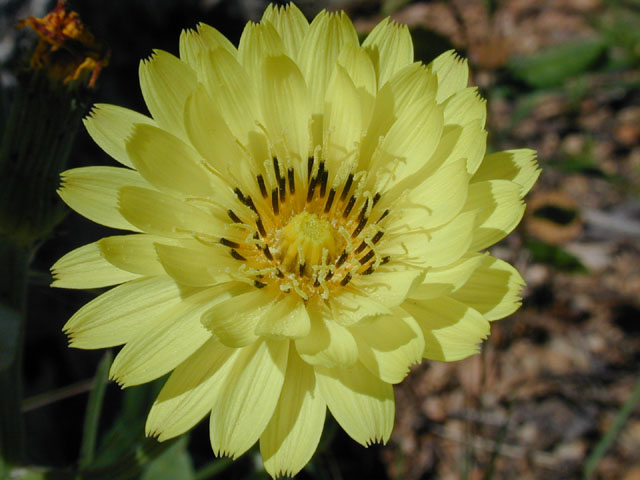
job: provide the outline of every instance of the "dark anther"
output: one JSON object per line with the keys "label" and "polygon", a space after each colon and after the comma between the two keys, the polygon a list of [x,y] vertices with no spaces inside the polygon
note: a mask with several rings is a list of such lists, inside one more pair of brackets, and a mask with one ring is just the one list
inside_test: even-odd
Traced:
{"label": "dark anther", "polygon": [[273,211],[275,215],[278,215],[279,213],[278,191],[278,190],[279,189],[275,188],[272,191],[271,195]]}
{"label": "dark anther", "polygon": [[356,201],[355,196],[351,196],[351,197],[343,213],[343,218],[347,218],[349,215]]}
{"label": "dark anther", "polygon": [[245,261],[246,259],[246,258],[239,254],[236,250],[232,249],[231,252],[231,256],[236,259],[238,260]]}
{"label": "dark anther", "polygon": [[265,287],[268,284],[258,281],[259,280],[254,280],[254,285],[255,287],[260,289]]}
{"label": "dark anther", "polygon": [[327,281],[331,279],[333,277],[334,273],[331,271],[329,271],[325,277],[325,279],[323,280]]}
{"label": "dark anther", "polygon": [[320,196],[324,197],[326,193],[328,177],[328,172],[327,170],[323,170],[320,180],[321,185]]}
{"label": "dark anther", "polygon": [[307,164],[308,170],[308,174],[307,178],[310,178],[313,167],[314,161],[314,157],[312,156],[310,157],[308,157],[308,166]]}
{"label": "dark anther", "polygon": [[381,222],[389,213],[389,209],[385,210],[378,220],[375,222],[377,223]]}
{"label": "dark anther", "polygon": [[317,276],[316,278],[313,285],[314,287],[318,287],[320,284],[319,279]]}
{"label": "dark anther", "polygon": [[237,243],[232,241],[225,238],[221,238],[220,241],[221,244],[228,247],[233,248],[239,248],[240,246],[241,245]]}
{"label": "dark anther", "polygon": [[369,261],[374,255],[374,253],[371,249],[366,255],[359,259],[360,264],[363,265]]}
{"label": "dark anther", "polygon": [[324,213],[328,213],[330,210],[336,193],[335,189],[331,188],[329,192],[328,198],[326,204],[325,203]]}
{"label": "dark anther", "polygon": [[288,174],[289,190],[292,195],[295,193],[295,180],[294,171],[293,167],[288,169]]}
{"label": "dark anther", "polygon": [[257,177],[257,181],[261,192],[263,197],[266,198],[268,194],[266,188],[266,186],[262,174],[259,174]]}
{"label": "dark anther", "polygon": [[381,264],[385,264],[389,262],[390,260],[390,256],[386,256],[381,259]]}
{"label": "dark anther", "polygon": [[373,264],[369,266],[365,271],[360,274],[364,275],[368,275],[373,273],[374,272],[374,268]]}
{"label": "dark anther", "polygon": [[244,203],[252,210],[257,214],[259,215],[256,207],[251,196],[247,196]]}
{"label": "dark anther", "polygon": [[342,286],[346,286],[349,282],[351,280],[352,276],[350,272],[349,271],[341,281],[340,284]]}
{"label": "dark anther", "polygon": [[311,179],[309,186],[307,197],[307,202],[312,202],[310,201],[314,198],[313,197],[318,180],[318,176],[316,176]]}
{"label": "dark anther", "polygon": [[279,180],[279,188],[280,202],[284,202],[286,195],[286,179],[282,176]]}
{"label": "dark anther", "polygon": [[372,239],[372,242],[375,244],[381,239],[384,234],[384,232],[380,231],[378,231],[374,236]]}
{"label": "dark anther", "polygon": [[257,218],[259,219],[256,222],[256,226],[261,236],[264,237],[266,236],[266,232],[263,224],[261,218]]}
{"label": "dark anther", "polygon": [[273,164],[275,176],[278,183],[280,182],[280,172],[279,163],[277,157],[273,157]]}
{"label": "dark anther", "polygon": [[242,192],[239,188],[235,187],[234,192],[238,198],[242,203],[245,203],[245,198]]}
{"label": "dark anther", "polygon": [[280,269],[277,269],[276,272],[276,276],[279,278],[284,278],[284,275]]}
{"label": "dark anther", "polygon": [[228,210],[228,215],[233,222],[238,223],[243,223],[241,219],[231,210]]}
{"label": "dark anther", "polygon": [[364,203],[362,208],[358,216],[358,220],[360,221],[365,215],[366,214],[369,201],[369,199],[367,198]]}
{"label": "dark anther", "polygon": [[367,223],[368,222],[368,218],[363,216],[360,220],[357,226],[353,232],[352,233],[352,238],[354,238],[361,233],[361,232]]}
{"label": "dark anther", "polygon": [[375,206],[377,204],[381,197],[381,195],[380,193],[376,193],[373,198],[372,206]]}
{"label": "dark anther", "polygon": [[363,251],[366,247],[367,246],[365,242],[363,241],[356,249],[354,252],[356,254],[358,254]]}
{"label": "dark anther", "polygon": [[345,249],[343,252],[336,262],[335,266],[338,268],[344,263],[348,255]]}
{"label": "dark anther", "polygon": [[306,263],[304,263],[299,265],[299,275],[302,276],[304,275],[305,267],[306,267]]}
{"label": "dark anther", "polygon": [[273,260],[273,257],[268,246],[266,244],[263,250],[263,251],[265,255],[269,260]]}
{"label": "dark anther", "polygon": [[353,182],[354,176],[353,174],[349,174],[348,178],[341,194],[340,201],[344,201],[351,187]]}

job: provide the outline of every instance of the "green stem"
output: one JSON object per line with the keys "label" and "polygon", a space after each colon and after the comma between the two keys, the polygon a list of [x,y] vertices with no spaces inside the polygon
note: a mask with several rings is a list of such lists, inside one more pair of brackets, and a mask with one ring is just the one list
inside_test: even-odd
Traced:
{"label": "green stem", "polygon": [[233,460],[229,458],[223,457],[211,462],[200,469],[195,473],[194,480],[207,480],[212,478],[223,471],[233,463]]}
{"label": "green stem", "polygon": [[97,437],[100,416],[105,392],[108,381],[108,374],[113,358],[112,352],[109,350],[104,355],[97,369],[94,386],[90,394],[83,429],[83,435],[80,453],[79,464],[80,469],[86,468],[93,462]]}

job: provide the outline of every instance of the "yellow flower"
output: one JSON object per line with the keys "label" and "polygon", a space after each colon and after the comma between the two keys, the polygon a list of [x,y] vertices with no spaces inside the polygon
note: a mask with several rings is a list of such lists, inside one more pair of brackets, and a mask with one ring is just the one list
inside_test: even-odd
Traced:
{"label": "yellow flower", "polygon": [[125,387],[143,383],[173,371],[148,415],[147,433],[163,440],[183,434],[209,413],[211,444],[215,453],[238,457],[259,440],[265,467],[272,476],[295,474],[309,461],[319,441],[327,408],[352,439],[364,445],[389,439],[394,419],[393,388],[421,358],[446,361],[472,356],[489,332],[489,323],[518,309],[522,279],[513,267],[480,251],[500,240],[517,225],[525,209],[521,199],[540,174],[532,150],[514,150],[485,156],[485,102],[468,86],[467,63],[448,51],[426,66],[415,61],[408,28],[384,19],[361,45],[346,14],[322,12],[309,24],[295,6],[267,8],[260,24],[247,24],[237,49],[215,29],[202,24],[180,37],[180,59],[160,50],[140,65],[140,85],[151,117],[111,105],[97,105],[85,123],[90,136],[111,156],[128,168],[90,167],[65,171],[60,195],[70,207],[95,222],[136,233],[109,237],[70,252],[53,266],[54,286],[77,289],[119,285],[81,308],[64,327],[74,347],[91,349],[124,345],[111,368],[111,377]]}

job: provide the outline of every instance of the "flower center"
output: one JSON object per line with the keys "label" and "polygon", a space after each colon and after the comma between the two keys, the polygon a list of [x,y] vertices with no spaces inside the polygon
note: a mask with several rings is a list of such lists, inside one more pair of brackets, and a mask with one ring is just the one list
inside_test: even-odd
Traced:
{"label": "flower center", "polygon": [[242,263],[238,270],[239,280],[250,281],[258,288],[272,288],[285,293],[296,293],[306,301],[328,299],[330,294],[346,287],[356,276],[372,274],[379,266],[388,262],[389,258],[380,255],[376,249],[384,234],[384,227],[389,211],[378,206],[381,195],[366,190],[365,174],[343,174],[340,181],[335,173],[328,172],[324,162],[317,162],[310,156],[306,172],[283,166],[278,159],[273,157],[273,175],[257,174],[254,196],[238,188],[234,189],[240,208],[226,212],[232,221],[230,232],[235,232],[233,236],[220,239],[220,243],[229,248],[232,257]]}
{"label": "flower center", "polygon": [[304,211],[294,216],[280,232],[279,239],[280,263],[289,270],[293,270],[299,264],[300,275],[314,266],[333,261],[338,254],[337,249],[338,240],[336,231],[327,220],[321,218],[315,214]]}

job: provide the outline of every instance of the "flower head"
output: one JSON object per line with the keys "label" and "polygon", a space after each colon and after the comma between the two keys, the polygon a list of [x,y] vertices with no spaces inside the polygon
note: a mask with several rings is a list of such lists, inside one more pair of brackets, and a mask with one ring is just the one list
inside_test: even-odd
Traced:
{"label": "flower head", "polygon": [[180,59],[160,50],[140,65],[140,85],[151,117],[111,105],[97,105],[85,124],[92,138],[126,168],[90,167],[65,171],[60,195],[70,207],[95,222],[136,233],[109,237],[71,252],[54,264],[55,287],[84,288],[121,284],[82,307],[65,326],[73,347],[100,348],[124,344],[112,367],[111,377],[124,386],[137,385],[173,371],[148,415],[147,432],[163,440],[184,433],[209,413],[213,452],[237,457],[259,440],[266,470],[272,475],[295,474],[308,462],[319,440],[327,407],[346,432],[362,445],[389,439],[394,417],[393,389],[422,358],[447,361],[472,356],[489,332],[489,323],[518,309],[522,278],[510,265],[481,252],[515,228],[525,210],[521,199],[539,175],[532,150],[514,150],[485,156],[485,104],[474,88],[467,88],[467,64],[449,51],[426,66],[415,61],[408,28],[384,19],[361,45],[346,14],[322,12],[309,24],[294,5],[267,8],[260,24],[247,24],[237,49],[216,30],[204,24],[180,37]]}

